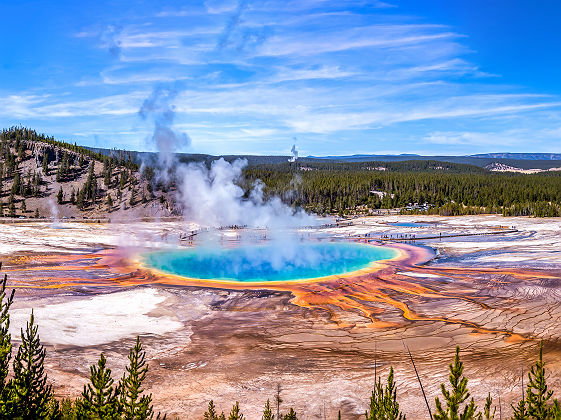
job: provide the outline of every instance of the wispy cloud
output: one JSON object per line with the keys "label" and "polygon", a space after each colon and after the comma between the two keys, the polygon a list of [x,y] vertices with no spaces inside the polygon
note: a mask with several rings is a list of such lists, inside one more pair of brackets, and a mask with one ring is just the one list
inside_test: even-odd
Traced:
{"label": "wispy cloud", "polygon": [[[524,121],[525,130],[535,130],[546,142],[561,125],[561,99],[556,96],[529,93],[525,87],[502,85],[502,78],[477,64],[477,53],[471,50],[469,37],[452,27],[406,15],[394,3],[377,0],[342,0],[338,2],[323,0],[201,0],[181,5],[167,3],[133,14],[83,22],[83,30],[67,35],[82,46],[74,60],[93,57],[86,72],[67,73],[68,86],[32,85],[28,94],[7,90],[0,93],[0,119],[6,121],[15,118],[32,124],[39,121],[81,136],[115,136],[128,144],[140,145],[148,130],[135,114],[144,98],[153,88],[182,80],[182,89],[170,104],[176,112],[175,125],[189,132],[195,146],[204,151],[204,142],[224,146],[224,152],[240,151],[242,142],[257,149],[266,142],[268,150],[276,144],[284,153],[293,136],[298,136],[300,148],[319,154],[353,138],[362,151],[381,145],[374,143],[377,133],[422,141],[430,147],[483,146],[522,139],[529,131],[523,132],[517,121]],[[465,130],[475,124],[482,129]],[[99,131],[102,125],[110,127]]]}
{"label": "wispy cloud", "polygon": [[447,147],[451,147],[471,153],[475,153],[479,151],[504,151],[506,150],[514,152],[521,151],[528,151],[527,147],[530,143],[534,152],[557,152],[561,151],[560,146],[552,147],[552,144],[557,144],[561,134],[561,125],[553,128],[535,127],[527,127],[521,126],[515,128],[491,131],[437,131],[429,133],[422,139],[427,143]]}
{"label": "wispy cloud", "polygon": [[294,35],[278,36],[273,37],[258,51],[257,55],[272,56],[307,56],[351,50],[375,48],[393,48],[417,46],[435,41],[459,38],[458,34],[451,32],[426,33],[423,26],[409,25],[375,25],[366,27],[354,28],[334,33],[319,34],[314,33]]}
{"label": "wispy cloud", "polygon": [[138,109],[138,104],[146,93],[142,92],[132,92],[126,94],[107,96],[84,100],[53,103],[53,97],[19,96],[10,96],[0,99],[3,105],[0,109],[0,115],[5,117],[14,116],[21,118],[53,118],[74,117],[97,116],[110,115],[114,116],[135,114]]}

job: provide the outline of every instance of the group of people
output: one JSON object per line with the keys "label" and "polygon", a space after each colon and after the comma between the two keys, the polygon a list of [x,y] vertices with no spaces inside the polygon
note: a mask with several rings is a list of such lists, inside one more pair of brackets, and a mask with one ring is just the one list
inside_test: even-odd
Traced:
{"label": "group of people", "polygon": [[414,234],[396,234],[395,236],[392,234],[382,234],[381,237],[381,239],[396,239],[403,240],[401,239],[410,240],[414,240],[416,239],[416,235]]}

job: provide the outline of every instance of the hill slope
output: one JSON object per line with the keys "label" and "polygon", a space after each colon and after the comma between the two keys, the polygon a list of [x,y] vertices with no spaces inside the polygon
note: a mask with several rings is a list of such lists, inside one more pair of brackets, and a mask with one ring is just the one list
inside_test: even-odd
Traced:
{"label": "hill slope", "polygon": [[162,193],[158,198],[152,190],[149,181],[138,172],[138,166],[124,156],[109,158],[86,148],[58,141],[25,128],[14,127],[0,132],[0,215],[10,217],[64,217],[71,218],[165,216],[171,214],[168,198]]}

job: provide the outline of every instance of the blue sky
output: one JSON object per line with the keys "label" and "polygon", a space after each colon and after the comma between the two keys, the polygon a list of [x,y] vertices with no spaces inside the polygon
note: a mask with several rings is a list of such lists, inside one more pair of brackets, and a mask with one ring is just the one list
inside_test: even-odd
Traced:
{"label": "blue sky", "polygon": [[[243,153],[288,154],[294,141],[302,155],[373,153],[464,154],[501,151],[524,152],[561,152],[561,32],[559,28],[561,5],[558,1],[484,0],[333,1],[319,0],[95,1],[0,1],[3,20],[0,30],[0,127],[23,124],[56,137],[91,146],[155,150],[154,124],[164,124],[173,130],[181,151],[220,154]],[[157,98],[149,112],[139,112],[151,99]]]}

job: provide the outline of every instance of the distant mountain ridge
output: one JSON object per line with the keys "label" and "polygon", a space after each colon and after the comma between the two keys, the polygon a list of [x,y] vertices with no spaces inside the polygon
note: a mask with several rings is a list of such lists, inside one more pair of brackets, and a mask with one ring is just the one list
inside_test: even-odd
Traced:
{"label": "distant mountain ridge", "polygon": [[[297,161],[301,163],[312,162],[323,162],[327,161],[338,162],[388,162],[417,161],[436,161],[472,165],[483,168],[495,162],[522,169],[546,169],[561,167],[561,154],[537,154],[519,154],[523,155],[531,155],[536,157],[535,159],[525,158],[513,158],[487,157],[483,155],[471,156],[432,156],[412,154],[387,155],[363,154],[336,156],[314,156],[300,157]],[[176,153],[177,158],[183,162],[209,162],[222,157],[229,162],[242,157],[248,161],[249,166],[267,164],[281,164],[287,162],[291,156],[287,155],[216,155],[189,153]],[[137,164],[146,163],[150,165],[157,160],[157,152],[150,152],[128,151],[113,149],[86,147],[94,152],[109,156],[128,156]],[[548,156],[548,159],[536,159],[540,155]],[[557,161],[552,159],[558,155]],[[510,155],[519,155],[514,153]]]}
{"label": "distant mountain ridge", "polygon": [[[542,154],[548,159],[538,159],[539,153],[534,154],[519,154],[522,155],[535,156],[535,159],[519,157],[510,158],[502,157],[492,157],[483,155],[471,156],[439,156],[417,155],[371,155],[363,154],[340,156],[326,156],[322,157],[316,156],[308,156],[307,159],[322,160],[329,160],[337,162],[366,162],[370,161],[385,162],[397,162],[409,160],[426,160],[465,164],[485,167],[494,163],[499,163],[510,166],[523,169],[548,169],[561,166],[561,155],[551,154]],[[552,159],[557,156],[560,158],[556,160]],[[514,156],[518,154],[510,154]]]}
{"label": "distant mountain ridge", "polygon": [[481,158],[506,159],[532,160],[561,160],[561,153],[515,153],[505,152],[503,153],[497,153],[475,154],[469,156],[474,157]]}

